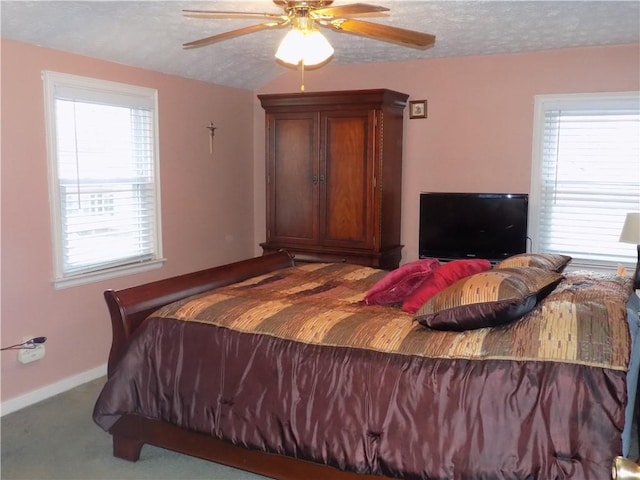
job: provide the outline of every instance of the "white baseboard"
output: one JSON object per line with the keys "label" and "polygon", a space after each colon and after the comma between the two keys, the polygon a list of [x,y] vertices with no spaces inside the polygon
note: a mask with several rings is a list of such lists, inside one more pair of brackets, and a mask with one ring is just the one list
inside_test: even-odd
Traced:
{"label": "white baseboard", "polygon": [[107,374],[107,365],[106,363],[98,367],[69,377],[57,382],[8,400],[0,404],[0,416],[6,415],[34,404],[69,390],[78,386],[96,379]]}

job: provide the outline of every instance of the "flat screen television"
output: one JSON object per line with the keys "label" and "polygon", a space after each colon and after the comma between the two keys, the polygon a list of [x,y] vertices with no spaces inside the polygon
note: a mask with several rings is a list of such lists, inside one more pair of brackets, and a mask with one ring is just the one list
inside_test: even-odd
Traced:
{"label": "flat screen television", "polygon": [[498,261],[512,255],[526,252],[528,207],[528,194],[492,193],[420,193],[419,245],[419,258],[432,257],[447,260],[470,258],[482,258],[494,261]]}

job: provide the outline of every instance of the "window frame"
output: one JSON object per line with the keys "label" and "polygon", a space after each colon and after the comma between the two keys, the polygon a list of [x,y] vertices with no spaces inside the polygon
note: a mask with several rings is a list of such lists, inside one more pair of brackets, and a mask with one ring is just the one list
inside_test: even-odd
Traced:
{"label": "window frame", "polygon": [[[640,91],[624,91],[622,92],[606,92],[534,95],[534,102],[532,160],[528,219],[528,236],[531,241],[531,252],[540,252],[540,215],[542,199],[542,170],[544,161],[545,121],[545,114],[547,110],[570,109],[585,109],[610,108],[618,106],[628,108],[630,103],[640,104]],[[570,264],[570,268],[588,268],[595,271],[610,272],[612,268],[622,265],[632,270],[635,268],[635,247],[630,262],[619,263],[611,261],[574,258]]]}
{"label": "window frame", "polygon": [[[67,288],[138,273],[160,268],[166,260],[162,253],[161,201],[160,186],[158,95],[155,89],[88,77],[43,70],[42,74],[43,86],[47,160],[51,230],[52,240],[53,276],[52,283],[55,289]],[[96,98],[92,100],[99,104],[106,104],[99,101],[99,97],[108,97],[113,94],[121,98],[128,97],[149,105],[152,112],[152,159],[154,198],[154,210],[152,218],[153,251],[148,259],[117,265],[100,266],[93,269],[76,272],[65,272],[63,265],[63,231],[62,224],[63,218],[60,194],[61,188],[58,173],[56,107],[56,88],[83,90],[83,96],[95,94]]]}

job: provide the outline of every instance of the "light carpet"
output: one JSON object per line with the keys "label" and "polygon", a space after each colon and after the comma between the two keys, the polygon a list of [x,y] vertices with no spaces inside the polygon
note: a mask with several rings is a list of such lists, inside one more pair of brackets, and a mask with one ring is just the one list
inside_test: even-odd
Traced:
{"label": "light carpet", "polygon": [[125,480],[151,479],[156,480],[202,479],[213,480],[263,480],[267,478],[246,472],[151,446],[144,445],[139,462],[130,462],[113,457],[111,437],[94,423],[91,416],[95,401],[106,379],[101,378],[34,405],[2,417],[0,422],[1,448],[0,478],[7,480],[14,479],[43,480],[87,480],[102,479]]}

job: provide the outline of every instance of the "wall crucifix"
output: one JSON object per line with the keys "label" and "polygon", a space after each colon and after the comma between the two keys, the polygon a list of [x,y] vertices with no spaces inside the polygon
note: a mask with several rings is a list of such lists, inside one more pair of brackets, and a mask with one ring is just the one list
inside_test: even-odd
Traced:
{"label": "wall crucifix", "polygon": [[210,121],[209,125],[206,127],[210,132],[209,144],[210,150],[210,154],[213,155],[213,144],[216,127],[214,127],[212,122]]}

